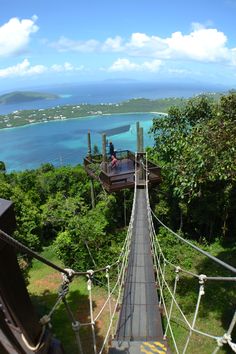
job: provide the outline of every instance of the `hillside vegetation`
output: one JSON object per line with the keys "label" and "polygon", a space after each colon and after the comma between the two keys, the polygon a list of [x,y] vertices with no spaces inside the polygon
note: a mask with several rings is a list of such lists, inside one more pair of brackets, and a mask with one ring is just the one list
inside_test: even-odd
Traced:
{"label": "hillside vegetation", "polygon": [[[0,115],[0,128],[7,128],[55,120],[60,120],[106,114],[113,114],[147,112],[160,112],[167,113],[169,108],[173,105],[181,107],[184,106],[188,99],[179,98],[175,98],[167,98],[151,100],[143,98],[133,99],[115,104],[108,103],[96,104],[79,103],[75,105],[58,106],[45,109],[33,110],[23,110],[4,115]],[[210,94],[207,96],[213,100],[217,100],[219,98],[219,94]]]}
{"label": "hillside vegetation", "polygon": [[[150,190],[150,199],[152,208],[162,221],[175,231],[216,256],[236,267],[236,93],[231,93],[222,97],[217,101],[205,96],[196,97],[179,106],[173,106],[168,110],[168,115],[154,120],[152,130],[155,140],[155,146],[148,151],[149,158],[161,165],[163,181],[160,187]],[[14,200],[17,223],[16,238],[33,249],[40,251],[46,246],[52,246],[60,260],[65,266],[84,271],[94,268],[94,260],[98,268],[104,266],[116,259],[125,236],[126,228],[124,224],[124,195],[127,217],[129,219],[132,204],[133,192],[129,190],[115,194],[109,195],[104,192],[99,184],[95,182],[96,204],[94,210],[91,206],[90,193],[90,182],[82,166],[57,168],[49,164],[42,165],[39,169],[8,174],[2,161],[0,177],[0,197]],[[212,332],[221,334],[227,331],[235,305],[235,285],[220,283],[216,285],[207,284],[207,292],[197,327],[208,330],[210,324]],[[172,262],[194,272],[217,276],[222,274],[222,269],[178,242],[169,233],[156,223],[157,233],[166,257]],[[195,310],[196,288],[194,281],[185,278],[178,293],[179,301],[191,319]],[[212,353],[212,344],[207,344],[197,337],[193,342],[191,353]],[[175,325],[180,342],[185,329],[177,317]],[[167,271],[166,276],[173,282],[172,276]],[[223,348],[220,353],[231,353]],[[235,333],[231,335],[235,342]]]}

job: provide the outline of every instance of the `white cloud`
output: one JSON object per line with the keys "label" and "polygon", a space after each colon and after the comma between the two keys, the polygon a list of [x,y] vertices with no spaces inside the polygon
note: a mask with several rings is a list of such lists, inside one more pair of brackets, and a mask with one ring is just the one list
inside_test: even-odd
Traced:
{"label": "white cloud", "polygon": [[150,62],[146,61],[140,66],[142,67],[148,71],[152,72],[156,72],[159,71],[162,64],[162,61],[158,59],[151,61]]}
{"label": "white cloud", "polygon": [[0,56],[6,56],[15,55],[21,53],[26,49],[29,42],[31,34],[38,31],[38,27],[35,23],[38,17],[34,15],[31,19],[24,19],[20,20],[17,18],[12,18],[6,23],[0,26]]}
{"label": "white cloud", "polygon": [[231,63],[230,64],[234,66],[236,66],[236,48],[233,48],[231,52]]}
{"label": "white cloud", "polygon": [[149,36],[143,33],[133,33],[131,36],[130,40],[125,44],[125,51],[131,55],[134,56],[138,56],[155,57],[159,59],[162,58],[167,58],[169,57],[168,46],[165,42],[164,40],[157,36]]}
{"label": "white cloud", "polygon": [[92,40],[84,41],[78,41],[69,39],[63,36],[56,42],[54,42],[49,45],[54,48],[60,52],[74,51],[75,52],[85,52],[83,53],[93,52],[99,49],[100,44],[99,41],[91,39]]}
{"label": "white cloud", "polygon": [[219,31],[215,29],[200,28],[196,29],[188,35],[184,35],[180,32],[173,33],[171,37],[166,39],[165,41],[168,45],[171,57],[177,57],[190,59],[200,61],[208,61],[206,62],[214,61],[225,60],[229,58],[229,50],[226,46],[227,38],[224,33]]}
{"label": "white cloud", "polygon": [[[177,59],[203,62],[223,62],[235,65],[235,52],[236,48],[231,48],[227,47],[227,36],[221,31],[215,28],[208,28],[204,25],[199,23],[192,23],[192,28],[189,34],[184,34],[179,31],[172,33],[170,37],[162,38],[158,36],[151,36],[144,33],[132,33],[128,40],[123,39],[119,36],[112,38],[107,38],[103,43],[93,39],[87,41],[71,40],[62,36],[58,41],[50,44],[59,51],[92,52],[103,52],[120,53],[127,56],[158,59],[173,60]],[[209,20],[207,26],[211,25]]]}
{"label": "white cloud", "polygon": [[114,37],[116,38],[108,38],[104,43],[102,46],[102,50],[105,51],[119,52],[123,50],[122,43],[123,41],[121,37],[119,36]]}
{"label": "white cloud", "polygon": [[81,65],[80,67],[76,67],[71,64],[72,63],[66,62],[63,64],[55,64],[50,67],[50,70],[56,72],[65,72],[76,71],[80,71],[84,69],[84,66]]}
{"label": "white cloud", "polygon": [[172,74],[182,75],[185,74],[191,74],[192,72],[188,70],[182,69],[168,69],[168,72]]}
{"label": "white cloud", "polygon": [[114,72],[118,72],[137,71],[144,71],[155,72],[159,71],[160,67],[163,63],[159,60],[155,60],[148,62],[147,61],[143,63],[139,64],[132,62],[128,59],[124,58],[120,58],[114,62],[107,70],[107,71]]}
{"label": "white cloud", "polygon": [[31,66],[29,61],[27,60],[29,59],[25,59],[20,63],[16,64],[15,66],[11,66],[4,69],[0,69],[0,78],[12,77],[19,76],[32,75],[36,74],[40,74],[46,71],[47,69],[45,66],[41,65],[39,65]]}
{"label": "white cloud", "polygon": [[55,64],[49,67],[44,65],[31,65],[28,59],[24,59],[21,63],[16,64],[15,66],[11,66],[3,69],[0,69],[0,78],[16,77],[29,76],[39,75],[48,72],[70,72],[83,70],[84,68],[83,66],[77,67],[73,66],[70,62],[66,62],[63,64]]}
{"label": "white cloud", "polygon": [[134,63],[132,63],[127,59],[123,58],[119,58],[108,68],[108,72],[109,71],[113,72],[118,71],[122,72],[127,71],[135,71],[139,70],[139,65]]}

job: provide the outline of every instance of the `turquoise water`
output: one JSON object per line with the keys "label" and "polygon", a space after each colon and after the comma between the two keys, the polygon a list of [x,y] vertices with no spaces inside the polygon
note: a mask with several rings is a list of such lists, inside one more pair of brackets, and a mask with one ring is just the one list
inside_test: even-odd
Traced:
{"label": "turquoise water", "polygon": [[82,118],[28,125],[23,127],[0,130],[0,139],[1,143],[0,160],[5,162],[8,171],[30,169],[38,167],[43,163],[50,162],[56,166],[70,164],[74,165],[82,162],[87,152],[87,131],[91,130],[91,135],[92,147],[95,143],[101,152],[102,140],[102,131],[105,130],[130,125],[129,131],[111,136],[106,137],[113,142],[116,150],[128,149],[132,151],[136,151],[136,122],[139,121],[144,130],[144,146],[153,146],[153,138],[147,133],[152,125],[152,119],[158,115],[151,113],[135,113],[133,114],[110,115],[100,116],[94,116]]}

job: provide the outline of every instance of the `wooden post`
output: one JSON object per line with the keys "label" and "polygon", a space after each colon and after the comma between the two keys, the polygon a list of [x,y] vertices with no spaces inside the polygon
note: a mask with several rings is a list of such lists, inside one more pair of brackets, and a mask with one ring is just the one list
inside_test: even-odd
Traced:
{"label": "wooden post", "polygon": [[135,151],[139,152],[140,150],[140,135],[139,128],[140,130],[139,122],[136,122],[136,128],[137,142],[136,141],[137,145],[137,150]]}
{"label": "wooden post", "polygon": [[106,155],[106,135],[104,132],[102,135],[102,149],[103,165],[103,169],[106,173],[107,172]]}
{"label": "wooden post", "polygon": [[[93,180],[94,179],[90,178],[90,182],[91,198],[91,202],[92,208],[95,208],[95,198],[94,187]],[[89,130],[88,132],[88,150],[87,154],[88,158],[91,158],[91,153],[92,155],[91,148],[91,135]]]}
{"label": "wooden post", "polygon": [[87,152],[88,157],[91,157],[91,138],[90,131],[88,131],[88,154]]}
{"label": "wooden post", "polygon": [[[22,275],[16,257],[15,251],[12,247],[0,240],[0,295],[3,302],[11,316],[14,322],[21,330],[28,343],[32,346],[36,345],[42,330],[42,328],[38,321],[34,310],[28,295]],[[15,227],[15,219],[12,202],[1,199],[0,222],[0,228],[7,233],[12,234]]]}
{"label": "wooden post", "polygon": [[94,179],[90,178],[90,182],[91,196],[91,202],[92,208],[95,208],[95,198],[94,185],[93,180]]}
{"label": "wooden post", "polygon": [[142,181],[144,179],[144,175],[143,162],[143,157],[142,153],[144,152],[143,139],[143,129],[141,126],[139,129],[139,140],[140,148],[141,158],[139,158],[140,160],[140,173],[139,177]]}
{"label": "wooden post", "polygon": [[139,129],[139,141],[140,147],[139,145],[140,149],[140,152],[144,152],[144,146],[143,133],[143,129],[141,126]]}
{"label": "wooden post", "polygon": [[125,228],[127,224],[126,211],[126,201],[125,188],[123,192],[124,198],[124,222]]}
{"label": "wooden post", "polygon": [[102,135],[102,148],[103,162],[106,162],[106,135],[104,132]]}
{"label": "wooden post", "polygon": [[[8,319],[14,326],[19,328],[29,346],[36,347],[42,332],[42,327],[40,324],[35,312],[25,285],[23,277],[17,261],[16,253],[13,246],[6,243],[0,237],[0,296],[3,307],[6,309]],[[0,229],[12,236],[12,234],[16,225],[13,204],[9,201],[0,198]],[[49,348],[49,345],[53,345],[53,341],[50,334],[47,330],[42,340],[42,344],[38,350],[32,351],[28,350],[19,335],[18,343],[22,348],[22,352],[46,354]],[[1,324],[1,328],[7,338],[10,338],[9,333]],[[57,353],[62,354],[64,349],[60,346],[61,350]],[[12,330],[10,325],[8,329]],[[12,345],[16,345],[10,341]]]}

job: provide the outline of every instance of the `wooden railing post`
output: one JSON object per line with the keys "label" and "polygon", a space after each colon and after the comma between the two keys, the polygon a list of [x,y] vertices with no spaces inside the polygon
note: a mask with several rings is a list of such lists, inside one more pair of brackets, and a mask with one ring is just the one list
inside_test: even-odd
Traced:
{"label": "wooden railing post", "polygon": [[88,131],[88,151],[87,155],[90,159],[91,157],[91,152],[92,154],[91,147],[91,138],[90,131]]}
{"label": "wooden railing post", "polygon": [[103,165],[103,169],[106,173],[107,171],[107,166],[106,151],[106,135],[104,132],[102,135],[102,155]]}
{"label": "wooden railing post", "polygon": [[139,122],[136,122],[136,128],[137,142],[137,150],[135,151],[139,152],[140,150],[140,130],[139,132],[140,129]]}
{"label": "wooden railing post", "polygon": [[143,131],[143,127],[140,127],[139,130],[139,145],[140,143],[139,148],[141,149],[138,151],[143,153],[144,151],[144,146]]}

